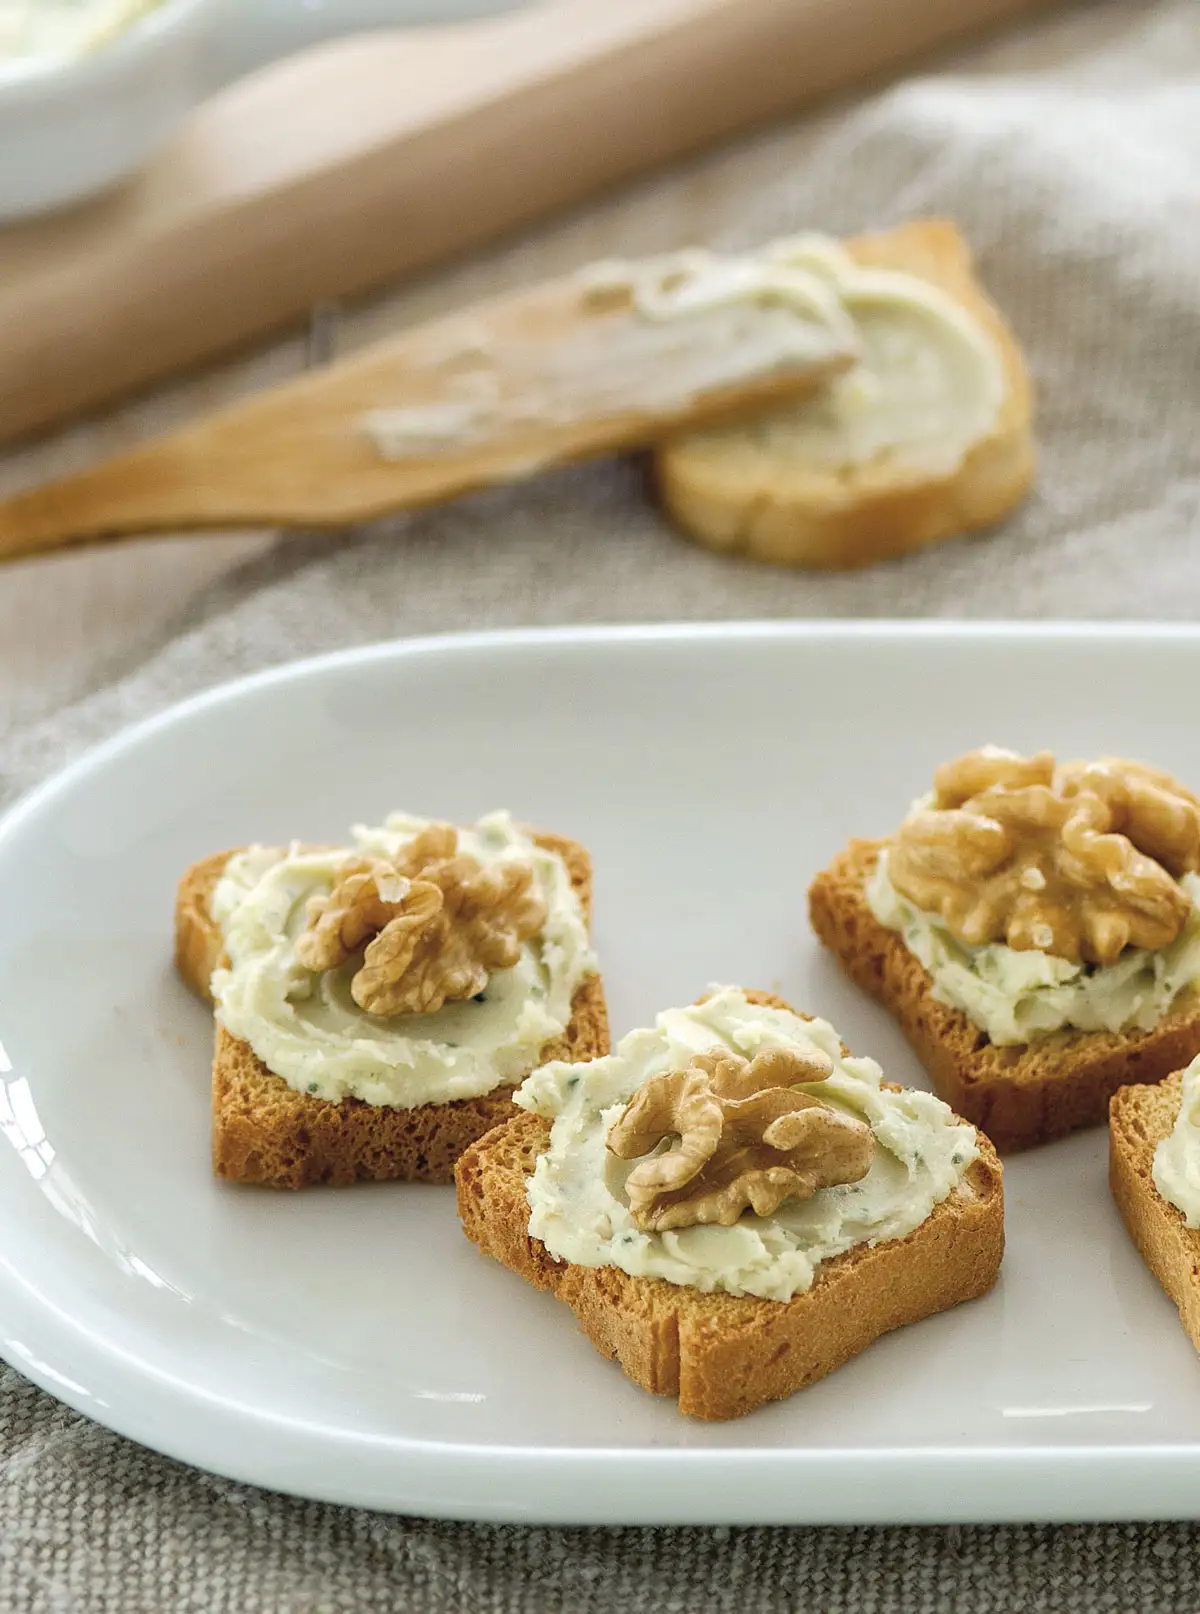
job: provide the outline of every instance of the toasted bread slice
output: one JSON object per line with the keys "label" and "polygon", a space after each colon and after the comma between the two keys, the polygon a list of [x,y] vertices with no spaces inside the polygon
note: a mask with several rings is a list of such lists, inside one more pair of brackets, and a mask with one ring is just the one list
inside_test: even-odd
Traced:
{"label": "toasted bread slice", "polygon": [[[1026,494],[1034,472],[1031,383],[1017,341],[975,277],[969,248],[953,224],[929,219],[846,242],[847,250],[862,265],[900,270],[932,283],[956,299],[989,333],[999,350],[1008,388],[993,432],[970,448],[954,470],[934,475],[914,458],[898,452],[861,465],[834,467],[813,463],[800,448],[781,444],[781,433],[765,442],[749,419],[684,435],[658,447],[654,471],[663,505],[683,531],[709,547],[769,561],[818,568],[861,567],[998,521]],[[785,411],[772,411],[772,421],[786,420]]]}
{"label": "toasted bread slice", "polygon": [[955,1110],[983,1130],[1002,1153],[1023,1149],[1105,1121],[1111,1096],[1133,1078],[1155,1083],[1189,1062],[1200,1049],[1200,998],[1193,992],[1182,995],[1155,1030],[1117,1033],[1062,1031],[1027,1045],[996,1047],[964,1013],[936,1000],[930,976],[897,933],[880,924],[866,900],[865,888],[884,842],[856,840],[816,877],[809,892],[810,918],[817,936],[835,954],[850,979],[890,1009],[931,1078],[935,1089]]}
{"label": "toasted bread slice", "polygon": [[1158,1085],[1136,1085],[1121,1087],[1111,1100],[1109,1170],[1111,1190],[1131,1238],[1145,1262],[1178,1309],[1183,1326],[1195,1346],[1200,1351],[1200,1229],[1189,1228],[1179,1210],[1160,1195],[1153,1181],[1153,1161],[1157,1144],[1172,1132],[1181,1102],[1181,1072],[1176,1072]]}
{"label": "toasted bread slice", "polygon": [[[633,1277],[614,1267],[590,1268],[559,1262],[530,1233],[526,1181],[549,1142],[552,1123],[541,1117],[516,1111],[513,1118],[465,1150],[456,1167],[458,1206],[465,1232],[479,1249],[570,1307],[588,1339],[646,1391],[677,1398],[680,1412],[709,1421],[735,1418],[815,1383],[887,1332],[985,1294],[995,1283],[1004,1247],[1002,1167],[988,1139],[979,1137],[980,1157],[967,1171],[957,1192],[936,1206],[926,1221],[905,1238],[853,1249],[819,1267],[812,1288],[786,1302],[698,1291],[656,1278]],[[785,1009],[791,1006],[764,993],[747,996]]]}
{"label": "toasted bread slice", "polygon": [[[294,1189],[321,1183],[344,1185],[362,1179],[450,1183],[456,1158],[468,1144],[513,1114],[511,1083],[479,1097],[408,1109],[373,1105],[351,1098],[336,1104],[295,1090],[266,1067],[246,1044],[217,1025],[212,1079],[212,1146],[214,1174],[230,1181]],[[189,868],[177,891],[174,953],[180,976],[198,996],[211,1003],[210,980],[223,952],[222,935],[211,915],[210,899],[231,854],[225,851]],[[539,1059],[589,1060],[609,1051],[606,1004],[600,976],[587,977],[574,995],[572,1020],[561,1038],[543,1047]],[[585,848],[563,837],[538,833],[538,844],[562,856],[589,923],[591,915],[591,862]]]}

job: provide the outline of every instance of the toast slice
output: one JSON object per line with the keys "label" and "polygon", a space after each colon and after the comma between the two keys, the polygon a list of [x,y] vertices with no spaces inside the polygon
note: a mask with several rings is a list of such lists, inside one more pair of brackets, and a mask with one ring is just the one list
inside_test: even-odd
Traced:
{"label": "toast slice", "polygon": [[[511,1083],[475,1098],[405,1109],[374,1105],[352,1098],[336,1104],[295,1090],[260,1061],[247,1043],[230,1035],[218,1022],[212,1076],[212,1153],[214,1174],[232,1182],[295,1189],[317,1184],[344,1185],[363,1179],[450,1183],[456,1159],[466,1146],[513,1114]],[[224,851],[189,868],[178,888],[175,919],[175,959],[181,977],[197,995],[211,1004],[210,980],[224,950],[221,932],[211,915],[210,900],[231,853]],[[541,1048],[540,1061],[590,1059],[606,1053],[610,1044],[602,978],[593,974],[576,991],[571,1022],[560,1039]],[[562,856],[590,926],[592,879],[590,857],[580,844],[555,835],[537,833],[538,844]]]}
{"label": "toast slice", "polygon": [[1200,1050],[1200,998],[1193,991],[1181,996],[1156,1028],[1119,1033],[1062,1031],[1025,1045],[998,1047],[963,1013],[935,999],[931,977],[898,934],[880,923],[866,901],[865,888],[885,841],[854,840],[814,881],[809,892],[810,918],[817,935],[836,956],[848,977],[891,1011],[943,1099],[986,1134],[1002,1153],[1020,1150],[1105,1121],[1113,1094],[1132,1079],[1154,1084],[1188,1063]]}
{"label": "toast slice", "polygon": [[[852,257],[864,266],[900,270],[930,282],[957,300],[991,336],[1000,352],[1007,391],[993,432],[970,448],[955,469],[934,474],[911,455],[882,455],[865,464],[834,467],[816,463],[777,435],[765,442],[750,419],[677,437],[660,446],[653,462],[658,491],[666,510],[682,530],[708,547],[768,561],[817,568],[862,567],[1001,520],[1027,493],[1034,471],[1032,385],[1017,341],[975,276],[970,250],[953,223],[927,219],[845,242]],[[787,410],[772,411],[772,422],[786,421]]]}
{"label": "toast slice", "polygon": [[[1004,1246],[1002,1167],[988,1139],[979,1137],[980,1157],[967,1171],[957,1192],[936,1206],[926,1221],[903,1239],[855,1248],[819,1267],[811,1289],[786,1302],[700,1291],[655,1278],[633,1277],[614,1267],[589,1268],[557,1261],[530,1232],[526,1180],[549,1143],[552,1123],[540,1116],[517,1111],[512,1119],[466,1149],[455,1168],[459,1212],[467,1236],[481,1251],[570,1307],[587,1338],[644,1390],[676,1398],[681,1413],[709,1421],[733,1419],[815,1383],[888,1332],[989,1292],[996,1280]],[[747,993],[754,1000],[787,1009],[791,1006],[766,994]]]}
{"label": "toast slice", "polygon": [[1181,1102],[1181,1072],[1176,1072],[1158,1085],[1133,1085],[1120,1088],[1111,1101],[1109,1171],[1111,1190],[1129,1234],[1145,1262],[1178,1309],[1183,1326],[1196,1348],[1200,1351],[1200,1229],[1189,1228],[1179,1210],[1160,1195],[1152,1178],[1155,1147],[1172,1132]]}

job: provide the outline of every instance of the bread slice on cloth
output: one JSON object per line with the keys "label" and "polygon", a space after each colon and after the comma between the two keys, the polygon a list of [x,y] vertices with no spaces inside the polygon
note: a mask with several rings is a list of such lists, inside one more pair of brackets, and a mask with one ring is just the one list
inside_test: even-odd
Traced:
{"label": "bread slice on cloth", "polygon": [[[821,405],[818,399],[690,433],[659,445],[654,460],[655,480],[664,508],[684,532],[710,548],[769,561],[816,568],[847,568],[871,564],[999,521],[1026,495],[1034,472],[1032,387],[1017,340],[975,276],[969,247],[952,223],[927,219],[845,242],[850,257],[864,267],[902,271],[939,288],[970,314],[994,344],[1003,374],[1003,396],[993,427],[948,464],[910,445],[881,453],[863,462],[839,464],[815,457],[790,424]],[[833,387],[853,385],[852,370]]]}

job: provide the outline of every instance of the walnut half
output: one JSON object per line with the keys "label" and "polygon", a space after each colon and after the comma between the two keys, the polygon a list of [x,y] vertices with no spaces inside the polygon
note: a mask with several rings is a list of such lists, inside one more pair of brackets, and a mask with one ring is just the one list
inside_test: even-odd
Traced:
{"label": "walnut half", "polygon": [[[733,1225],[746,1209],[768,1217],[787,1199],[809,1199],[819,1188],[857,1181],[867,1172],[874,1154],[874,1135],[867,1125],[794,1088],[796,1084],[824,1081],[833,1071],[825,1056],[771,1048],[748,1061],[731,1052],[698,1053],[685,1069],[651,1078],[638,1091],[608,1132],[608,1150],[623,1160],[651,1154],[628,1175],[625,1186],[633,1219],[643,1231],[661,1231],[703,1224]],[[679,1141],[664,1153],[650,1154],[669,1137]]]}
{"label": "walnut half", "polygon": [[393,859],[359,859],[347,865],[333,891],[310,902],[307,928],[296,941],[296,957],[302,966],[315,972],[340,967],[365,945],[363,961],[350,982],[353,1000],[366,1011],[380,1016],[436,1012],[445,1002],[470,998],[485,988],[491,972],[515,966],[522,942],[542,930],[548,914],[529,865],[515,861],[486,866],[457,852],[458,832],[452,825],[438,824],[425,829]]}
{"label": "walnut half", "polygon": [[1016,950],[1039,950],[1076,962],[1112,964],[1127,945],[1158,950],[1177,938],[1191,910],[1191,900],[1178,877],[1200,869],[1200,801],[1168,775],[1122,758],[1057,766],[1050,752],[1027,758],[987,748],[961,757],[937,770],[932,806],[914,813],[899,830],[889,852],[888,873],[896,889],[922,910],[938,915],[952,934],[971,946],[1003,941]]}

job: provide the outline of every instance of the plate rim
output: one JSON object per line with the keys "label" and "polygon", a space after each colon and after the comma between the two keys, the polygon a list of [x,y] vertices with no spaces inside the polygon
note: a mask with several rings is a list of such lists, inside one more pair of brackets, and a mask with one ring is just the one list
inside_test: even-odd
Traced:
{"label": "plate rim", "polygon": [[203,687],[123,726],[81,749],[23,791],[0,812],[0,843],[31,807],[52,796],[79,774],[185,717],[253,691],[331,669],[394,659],[403,660],[447,651],[466,652],[580,644],[773,639],[887,640],[1072,639],[1082,642],[1097,639],[1200,642],[1200,622],[1079,619],[800,618],[635,622],[480,629],[388,638],[293,658]]}

